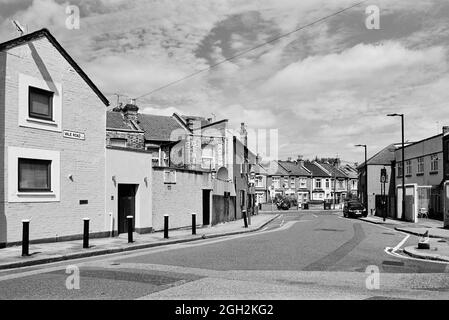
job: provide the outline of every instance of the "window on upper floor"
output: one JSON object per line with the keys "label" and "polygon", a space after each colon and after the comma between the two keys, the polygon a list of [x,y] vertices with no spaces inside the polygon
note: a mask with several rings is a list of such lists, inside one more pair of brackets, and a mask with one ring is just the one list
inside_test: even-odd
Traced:
{"label": "window on upper floor", "polygon": [[316,179],[315,182],[315,187],[317,188],[321,188],[321,179]]}
{"label": "window on upper floor", "polygon": [[418,161],[417,172],[419,174],[423,174],[424,172],[424,157],[420,157],[416,160]]}
{"label": "window on upper floor", "polygon": [[411,175],[412,173],[412,167],[411,160],[406,160],[405,165],[406,163],[405,172],[406,170],[405,174],[407,175]]}
{"label": "window on upper floor", "polygon": [[201,167],[204,169],[210,169],[215,167],[215,162],[214,149],[213,145],[206,145],[206,146],[202,148],[202,160]]}
{"label": "window on upper floor", "polygon": [[290,186],[291,188],[295,188],[295,178],[290,178]]}
{"label": "window on upper floor", "polygon": [[110,144],[111,146],[120,147],[126,147],[127,145],[127,139],[123,138],[110,138]]}
{"label": "window on upper floor", "polygon": [[32,77],[28,75],[19,73],[18,90],[18,126],[23,127],[40,129],[48,131],[62,132],[62,117],[63,95],[63,89],[62,84],[54,81],[45,81],[44,79]]}
{"label": "window on upper floor", "polygon": [[285,188],[287,188],[289,183],[289,178],[288,177],[284,177],[284,181],[283,186]]}
{"label": "window on upper floor", "polygon": [[430,170],[431,172],[435,172],[438,171],[438,154],[435,154],[430,156],[431,161],[430,164]]}
{"label": "window on upper floor", "polygon": [[29,96],[28,113],[30,118],[40,119],[42,120],[53,121],[53,92],[42,89],[29,86],[29,93],[28,98]]}
{"label": "window on upper floor", "polygon": [[339,189],[343,189],[344,187],[344,181],[342,180],[338,180],[338,187]]}
{"label": "window on upper floor", "polygon": [[307,182],[308,181],[304,178],[300,178],[299,182],[300,186],[300,188],[306,188]]}
{"label": "window on upper floor", "polygon": [[397,177],[402,177],[402,161],[401,161],[397,163]]}
{"label": "window on upper floor", "polygon": [[280,188],[280,178],[278,177],[273,177],[272,180],[272,184],[274,187],[275,188]]}
{"label": "window on upper floor", "polygon": [[256,176],[255,179],[255,187],[264,187],[264,181],[263,176]]}
{"label": "window on upper floor", "polygon": [[325,182],[325,186],[327,190],[330,186],[330,184],[329,179],[326,179]]}
{"label": "window on upper floor", "polygon": [[47,192],[51,191],[51,160],[45,160],[22,158],[18,158],[18,192]]}

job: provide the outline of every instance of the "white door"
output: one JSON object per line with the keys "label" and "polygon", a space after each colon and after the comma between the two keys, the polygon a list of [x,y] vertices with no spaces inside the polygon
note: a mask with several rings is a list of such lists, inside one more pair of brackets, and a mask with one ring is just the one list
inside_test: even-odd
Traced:
{"label": "white door", "polygon": [[444,185],[444,228],[449,227],[449,181],[446,181]]}
{"label": "white door", "polygon": [[399,187],[397,189],[397,219],[402,219],[402,189],[403,188]]}

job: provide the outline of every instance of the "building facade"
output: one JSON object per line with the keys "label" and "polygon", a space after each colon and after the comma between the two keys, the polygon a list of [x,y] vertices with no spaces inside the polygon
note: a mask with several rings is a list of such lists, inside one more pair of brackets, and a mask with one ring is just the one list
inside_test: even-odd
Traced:
{"label": "building facade", "polygon": [[55,241],[80,238],[83,231],[83,218],[90,218],[90,229],[93,236],[105,236],[109,230],[110,220],[105,211],[105,174],[104,170],[106,161],[104,133],[106,124],[105,109],[109,102],[47,29],[43,29],[12,40],[0,45],[0,228],[0,246],[20,242],[22,233],[22,220],[30,220],[30,241]]}
{"label": "building facade", "polygon": [[[409,144],[404,149],[405,177],[402,177],[402,148],[398,148],[395,152],[395,160],[397,207],[397,213],[396,218],[416,222],[421,214],[426,214],[431,218],[443,220],[442,186],[444,173],[443,166],[443,134],[440,134]],[[402,179],[404,179],[405,187],[405,217],[402,216]]]}

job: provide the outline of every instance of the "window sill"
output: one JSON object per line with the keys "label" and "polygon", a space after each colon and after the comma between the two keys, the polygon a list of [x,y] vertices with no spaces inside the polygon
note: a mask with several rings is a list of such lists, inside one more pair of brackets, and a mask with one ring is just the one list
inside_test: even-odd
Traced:
{"label": "window sill", "polygon": [[34,118],[27,118],[26,121],[28,122],[32,122],[36,123],[43,124],[56,127],[59,125],[54,121],[46,120]]}
{"label": "window sill", "polygon": [[412,174],[407,174],[406,177],[412,177]]}
{"label": "window sill", "polygon": [[430,171],[429,173],[430,175],[434,175],[438,174],[438,171]]}
{"label": "window sill", "polygon": [[423,176],[425,174],[423,173],[418,173],[415,175],[419,176]]}
{"label": "window sill", "polygon": [[56,197],[56,196],[54,192],[18,192],[15,194],[19,197]]}

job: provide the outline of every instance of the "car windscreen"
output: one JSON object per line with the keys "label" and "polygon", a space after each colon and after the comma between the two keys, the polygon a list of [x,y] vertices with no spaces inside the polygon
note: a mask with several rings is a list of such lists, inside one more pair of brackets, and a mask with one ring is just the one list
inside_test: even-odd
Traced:
{"label": "car windscreen", "polygon": [[348,206],[349,209],[353,209],[360,210],[364,209],[363,205],[360,203],[349,203]]}

